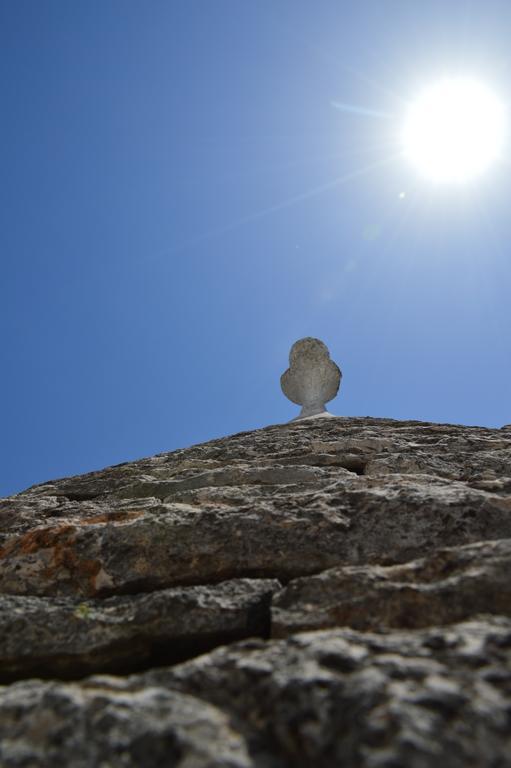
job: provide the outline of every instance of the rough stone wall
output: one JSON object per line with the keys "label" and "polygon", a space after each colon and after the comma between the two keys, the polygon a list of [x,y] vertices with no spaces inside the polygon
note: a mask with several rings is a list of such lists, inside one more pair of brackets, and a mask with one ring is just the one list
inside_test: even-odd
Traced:
{"label": "rough stone wall", "polygon": [[145,766],[290,768],[340,766],[382,768],[511,767],[511,426],[499,430],[368,418],[315,418],[241,434],[93,473],[43,484],[0,503],[0,766],[25,768],[42,766],[117,767]]}

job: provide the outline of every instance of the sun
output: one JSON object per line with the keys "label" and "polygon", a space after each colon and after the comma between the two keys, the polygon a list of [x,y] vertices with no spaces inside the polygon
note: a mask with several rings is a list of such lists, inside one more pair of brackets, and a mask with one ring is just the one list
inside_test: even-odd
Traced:
{"label": "sun", "polygon": [[433,182],[446,183],[459,183],[471,180],[488,168],[502,153],[506,132],[506,116],[504,107],[497,97],[483,84],[473,79],[457,77],[444,79],[426,88],[409,107],[405,120],[402,138],[405,154],[422,175]]}

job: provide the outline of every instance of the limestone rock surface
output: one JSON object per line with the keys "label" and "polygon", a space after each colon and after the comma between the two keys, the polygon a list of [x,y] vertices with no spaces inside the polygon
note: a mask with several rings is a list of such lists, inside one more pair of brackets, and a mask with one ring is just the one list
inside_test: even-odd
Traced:
{"label": "limestone rock surface", "polygon": [[272,593],[280,586],[278,581],[241,579],[212,585],[170,588],[146,594],[111,597],[103,600],[0,595],[0,682],[29,676],[74,678],[99,670],[122,672],[127,669],[175,662],[203,652],[219,644],[246,637],[267,635],[269,631],[269,605]]}
{"label": "limestone rock surface", "polygon": [[428,557],[395,566],[348,566],[327,570],[317,575],[295,579],[284,589],[275,595],[272,604],[272,636],[283,637],[295,632],[339,626],[348,626],[359,629],[374,630],[393,627],[415,628],[452,623],[480,613],[490,613],[511,617],[511,538],[439,550]]}
{"label": "limestone rock surface", "polygon": [[378,419],[374,418],[311,418],[241,434],[77,477],[47,482],[0,502],[0,684],[0,766],[252,766],[259,768],[306,766],[430,767],[511,766],[511,430]]}

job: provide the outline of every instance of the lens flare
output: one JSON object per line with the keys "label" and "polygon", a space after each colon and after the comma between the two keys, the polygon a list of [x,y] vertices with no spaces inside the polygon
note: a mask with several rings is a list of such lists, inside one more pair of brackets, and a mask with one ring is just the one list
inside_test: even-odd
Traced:
{"label": "lens flare", "polygon": [[402,138],[405,154],[423,177],[435,182],[460,183],[469,180],[479,175],[498,158],[502,151],[506,134],[506,115],[504,107],[495,95],[481,83],[475,80],[463,78],[449,78],[427,87],[410,106],[405,121]]}

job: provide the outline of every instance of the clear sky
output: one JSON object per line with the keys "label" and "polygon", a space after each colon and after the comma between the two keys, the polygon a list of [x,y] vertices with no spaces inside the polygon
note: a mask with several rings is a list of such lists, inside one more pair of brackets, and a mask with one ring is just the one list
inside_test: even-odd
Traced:
{"label": "clear sky", "polygon": [[344,374],[339,396],[329,407],[334,413],[498,426],[511,422],[511,255],[511,152],[475,182],[455,188],[426,182],[400,154],[398,137],[406,105],[423,84],[452,73],[479,77],[511,103],[511,2],[473,0],[360,0],[353,2],[314,0],[0,0],[0,134],[1,376],[0,495],[55,477],[74,474],[289,419],[299,411],[281,395],[279,383],[292,342],[307,334],[324,339]]}

